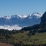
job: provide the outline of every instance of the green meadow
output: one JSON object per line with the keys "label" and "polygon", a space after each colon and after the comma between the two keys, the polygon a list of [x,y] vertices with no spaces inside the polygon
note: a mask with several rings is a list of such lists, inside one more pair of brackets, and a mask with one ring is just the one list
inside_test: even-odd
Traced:
{"label": "green meadow", "polygon": [[18,43],[20,41],[24,44],[46,44],[46,32],[44,33],[40,33],[36,32],[35,35],[28,36],[27,33],[28,35],[29,31],[26,31],[22,33],[18,33],[13,35],[14,39],[13,39],[15,43]]}

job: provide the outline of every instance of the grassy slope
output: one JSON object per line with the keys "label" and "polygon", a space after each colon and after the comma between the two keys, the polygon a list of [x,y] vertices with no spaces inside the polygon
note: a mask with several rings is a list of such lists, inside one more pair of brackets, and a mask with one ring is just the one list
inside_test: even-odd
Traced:
{"label": "grassy slope", "polygon": [[[34,44],[34,39],[40,39],[36,41],[35,42],[36,43],[38,44],[43,43],[41,44],[46,44],[46,32],[44,33],[37,33],[34,35],[30,36],[26,35],[30,32],[28,31],[27,31],[23,33],[18,33],[13,35],[15,39],[14,40],[16,44],[18,41],[21,41],[25,44],[33,44],[33,42]],[[32,40],[32,42],[29,41]]]}

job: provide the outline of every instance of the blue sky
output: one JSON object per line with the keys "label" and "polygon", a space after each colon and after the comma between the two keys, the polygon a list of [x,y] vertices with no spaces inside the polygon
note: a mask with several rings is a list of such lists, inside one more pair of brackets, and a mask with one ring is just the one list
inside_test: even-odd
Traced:
{"label": "blue sky", "polygon": [[46,0],[0,0],[0,16],[10,15],[21,14],[31,14],[35,12],[44,13],[46,10]]}

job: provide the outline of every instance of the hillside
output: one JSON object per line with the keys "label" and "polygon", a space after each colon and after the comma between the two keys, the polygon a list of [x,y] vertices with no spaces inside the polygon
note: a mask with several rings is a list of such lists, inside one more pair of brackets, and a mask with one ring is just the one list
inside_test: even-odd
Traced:
{"label": "hillside", "polygon": [[[46,45],[46,19],[45,20],[43,19],[45,15],[46,16],[46,12],[43,14],[43,16],[41,17],[41,23],[40,24],[37,24],[32,26],[29,26],[29,27],[25,27],[20,30],[12,30],[13,31],[5,30],[5,29],[0,29],[0,42],[4,42],[4,43],[10,43],[10,44],[13,44],[14,46],[36,46],[37,45],[37,46],[40,46],[40,45],[43,46]],[[46,17],[45,17],[46,18]],[[44,20],[44,21],[43,20]]]}
{"label": "hillside", "polygon": [[[28,35],[28,31],[27,31],[23,33],[14,34],[15,39],[15,43],[17,43],[21,41],[21,45],[23,43],[25,46],[26,44],[31,46],[32,45],[36,45],[34,46],[38,45],[42,45],[46,44],[46,32],[44,33],[37,33],[34,35],[28,36],[27,33]],[[16,39],[17,39],[17,40],[16,41]]]}

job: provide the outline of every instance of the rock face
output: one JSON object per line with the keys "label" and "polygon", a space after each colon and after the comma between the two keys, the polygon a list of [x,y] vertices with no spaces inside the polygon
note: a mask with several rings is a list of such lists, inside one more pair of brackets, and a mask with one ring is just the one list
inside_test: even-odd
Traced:
{"label": "rock face", "polygon": [[46,23],[46,11],[41,18],[41,23]]}

